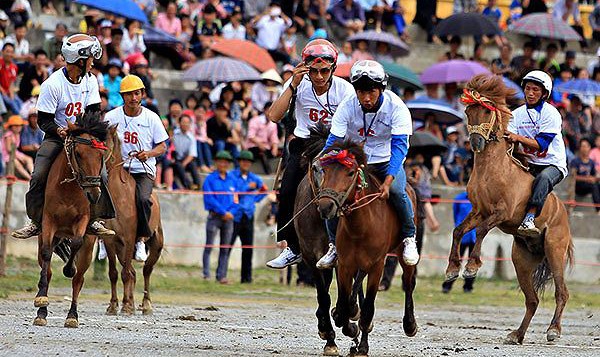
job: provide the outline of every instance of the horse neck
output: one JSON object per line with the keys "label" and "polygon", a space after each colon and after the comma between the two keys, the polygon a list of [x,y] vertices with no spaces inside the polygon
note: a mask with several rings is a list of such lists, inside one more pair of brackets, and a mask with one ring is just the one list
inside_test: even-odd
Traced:
{"label": "horse neck", "polygon": [[486,144],[484,150],[474,155],[474,165],[473,172],[481,173],[486,180],[491,180],[505,176],[504,173],[514,165],[506,152],[508,148],[507,143],[504,139],[500,139],[500,141],[492,141]]}
{"label": "horse neck", "polygon": [[[67,185],[72,182],[68,182],[64,184],[60,184],[63,180],[72,178],[72,173],[70,168],[67,162],[66,151],[62,150],[60,154],[57,156],[52,165],[48,176],[48,180],[47,187],[53,187],[52,192],[58,191],[62,189],[68,188],[69,190],[73,189]],[[48,190],[45,191],[48,192]]]}
{"label": "horse neck", "polygon": [[122,165],[123,161],[122,154],[121,144],[117,135],[112,136],[113,149],[112,147],[112,152],[110,153],[110,157],[107,163],[107,169],[111,169],[118,166]]}
{"label": "horse neck", "polygon": [[[354,237],[361,238],[361,233],[363,232],[372,230],[372,225],[376,218],[380,216],[383,209],[385,209],[386,202],[379,199],[377,199],[369,204],[359,209],[353,211],[343,216],[342,223],[348,230],[350,232],[355,233],[349,236]],[[379,188],[381,184],[377,178],[365,171],[365,176],[368,186],[358,197],[361,197],[379,192]]]}

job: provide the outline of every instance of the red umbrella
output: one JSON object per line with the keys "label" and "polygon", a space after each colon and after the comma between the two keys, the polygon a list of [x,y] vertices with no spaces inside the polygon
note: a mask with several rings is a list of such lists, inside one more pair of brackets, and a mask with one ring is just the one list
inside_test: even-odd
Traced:
{"label": "red umbrella", "polygon": [[353,66],[354,62],[346,62],[348,63],[344,63],[337,65],[334,75],[338,76],[339,77],[346,78],[346,79],[350,77],[351,67]]}
{"label": "red umbrella", "polygon": [[217,42],[211,46],[212,50],[221,54],[241,60],[249,64],[261,72],[264,72],[270,69],[275,69],[276,65],[268,51],[259,46],[253,42],[244,40],[234,39],[224,39]]}

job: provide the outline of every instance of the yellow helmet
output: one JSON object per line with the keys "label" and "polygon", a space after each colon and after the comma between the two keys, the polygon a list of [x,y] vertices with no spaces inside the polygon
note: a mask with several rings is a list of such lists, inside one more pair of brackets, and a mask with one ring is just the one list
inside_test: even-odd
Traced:
{"label": "yellow helmet", "polygon": [[125,76],[122,80],[120,86],[120,93],[132,92],[133,91],[140,89],[145,89],[145,87],[142,81],[138,76],[130,74],[130,75]]}

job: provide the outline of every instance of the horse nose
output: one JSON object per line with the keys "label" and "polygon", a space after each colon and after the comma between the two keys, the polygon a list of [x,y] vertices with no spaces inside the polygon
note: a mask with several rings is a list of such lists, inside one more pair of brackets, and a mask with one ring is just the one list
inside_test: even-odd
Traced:
{"label": "horse nose", "polygon": [[334,203],[330,200],[322,200],[324,199],[320,200],[319,199],[318,210],[322,219],[329,219],[333,218],[334,213]]}
{"label": "horse nose", "polygon": [[85,190],[86,197],[90,203],[91,204],[95,204],[99,202],[101,192],[99,188],[93,188]]}

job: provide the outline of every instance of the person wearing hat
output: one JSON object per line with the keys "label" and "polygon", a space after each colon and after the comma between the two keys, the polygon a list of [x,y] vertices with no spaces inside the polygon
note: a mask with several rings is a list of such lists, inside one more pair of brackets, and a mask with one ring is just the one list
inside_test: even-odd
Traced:
{"label": "person wearing hat", "polygon": [[20,150],[27,155],[33,159],[35,159],[37,153],[43,141],[44,135],[43,131],[39,128],[38,121],[38,117],[37,110],[33,106],[29,111],[27,117],[27,125],[24,126],[20,134]]}
{"label": "person wearing hat", "polygon": [[4,43],[3,42],[7,35],[7,31],[10,24],[10,21],[8,16],[4,10],[0,10],[0,43]]}
{"label": "person wearing hat", "polygon": [[[234,216],[234,228],[232,238],[229,244],[233,245],[239,236],[242,246],[249,246],[253,245],[254,230],[254,221],[255,205],[267,196],[264,194],[240,194],[238,197],[238,208]],[[231,174],[235,182],[236,192],[245,193],[264,192],[267,188],[260,177],[251,171],[251,167],[254,161],[254,156],[252,152],[243,149],[238,156],[239,168],[232,171]],[[243,248],[241,262],[241,283],[252,283],[252,260],[253,248]]]}
{"label": "person wearing hat", "polygon": [[2,137],[2,156],[5,166],[7,165],[10,158],[10,149],[14,144],[16,147],[16,154],[14,164],[17,175],[26,180],[30,180],[33,169],[33,159],[25,154],[19,149],[21,144],[20,135],[25,122],[19,115],[11,115],[4,125],[5,131]]}
{"label": "person wearing hat", "polygon": [[253,107],[260,112],[265,111],[264,107],[265,103],[275,101],[281,92],[281,85],[283,81],[281,77],[275,69],[269,69],[261,74],[261,81],[254,84],[251,91],[251,99]]}
{"label": "person wearing hat", "polygon": [[453,126],[446,127],[446,138],[445,142],[447,149],[443,157],[443,163],[447,177],[450,182],[458,182],[459,176],[454,174],[456,173],[455,166],[456,162],[455,159],[455,155],[459,147],[458,141],[459,137],[459,133],[457,127]]}
{"label": "person wearing hat", "polygon": [[529,171],[535,178],[533,182],[532,193],[526,208],[526,215],[518,229],[519,235],[527,237],[540,235],[541,230],[535,226],[535,219],[540,213],[547,197],[554,187],[568,175],[566,153],[562,132],[562,117],[558,110],[547,101],[552,91],[552,79],[545,71],[535,70],[528,73],[524,78],[521,84],[525,93],[526,103],[513,111],[513,115],[504,134],[506,140],[517,145],[521,144],[529,165]]}
{"label": "person wearing hat", "polygon": [[[34,164],[34,168],[26,198],[27,214],[32,221],[24,227],[12,232],[12,238],[24,239],[36,236],[40,233],[44,202],[46,181],[51,167],[55,159],[64,149],[64,140],[68,133],[67,122],[75,122],[76,116],[88,111],[100,111],[100,98],[97,79],[90,74],[94,59],[99,60],[102,55],[102,47],[97,39],[84,34],[75,34],[65,39],[62,48],[62,53],[67,65],[61,69],[53,72],[41,85],[40,95],[37,104],[39,126],[45,133],[43,141],[38,151]],[[88,232],[93,235],[102,236],[115,235],[114,231],[105,228],[98,218],[110,219],[114,217],[114,209],[110,195],[106,187],[106,174],[101,181],[101,189],[100,202],[92,206],[93,216],[88,227]]]}
{"label": "person wearing hat", "polygon": [[121,74],[123,64],[120,60],[116,58],[110,59],[106,68],[106,71],[108,75],[104,77],[104,88],[106,89],[108,97],[109,110],[123,105],[123,99],[120,93],[120,88],[122,79]]}
{"label": "person wearing hat", "polygon": [[[165,142],[169,137],[158,115],[141,105],[145,92],[145,87],[140,78],[134,75],[127,75],[120,83],[120,93],[125,104],[107,112],[104,119],[112,125],[116,125],[117,133],[121,142],[121,154],[124,161],[124,168],[134,179],[136,183],[135,195],[136,199],[137,221],[137,232],[138,240],[136,247],[135,259],[139,261],[145,261],[147,256],[144,243],[152,234],[149,224],[152,204],[151,197],[156,169],[156,158],[164,154],[167,148]],[[131,153],[136,153],[132,158]]]}
{"label": "person wearing hat", "polygon": [[110,43],[112,39],[111,36],[111,32],[113,25],[112,21],[108,19],[102,19],[98,21],[97,29],[98,28],[100,29],[100,33],[98,37],[102,44],[106,45]]}
{"label": "person wearing hat", "polygon": [[[209,211],[206,226],[206,246],[203,253],[203,275],[204,279],[210,279],[210,256],[214,242],[215,235],[220,232],[220,245],[222,246],[230,244],[233,232],[234,224],[234,218],[237,213],[238,207],[238,199],[236,194],[235,196],[236,183],[233,177],[228,171],[233,161],[233,157],[228,151],[222,150],[216,153],[214,160],[216,170],[207,176],[203,184],[202,190],[206,192],[203,197],[205,210]],[[226,278],[228,265],[229,248],[225,247],[221,247],[219,252],[218,265],[216,272],[216,277],[217,281],[223,284],[229,283]],[[215,194],[226,192],[231,192],[231,194]]]}

